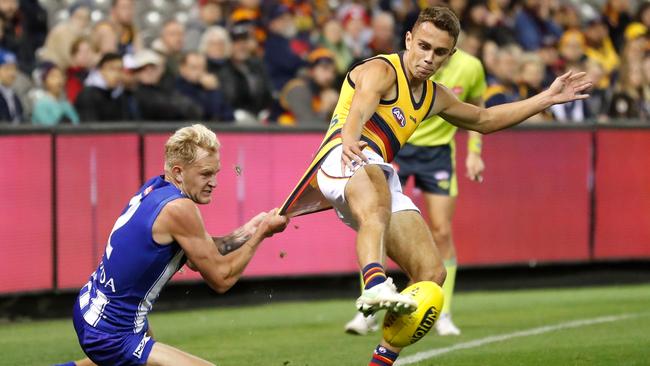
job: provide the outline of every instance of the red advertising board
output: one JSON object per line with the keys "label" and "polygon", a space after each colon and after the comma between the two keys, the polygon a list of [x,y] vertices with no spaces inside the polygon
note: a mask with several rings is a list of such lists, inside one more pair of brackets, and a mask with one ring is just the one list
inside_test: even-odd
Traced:
{"label": "red advertising board", "polygon": [[0,187],[2,187],[2,199],[0,199],[0,212],[3,216],[0,220],[0,293],[49,289],[52,285],[52,237],[51,146],[52,137],[48,135],[30,136],[0,136],[0,159],[3,163],[3,167],[0,171]]}
{"label": "red advertising board", "polygon": [[485,136],[483,154],[486,165],[483,183],[478,184],[465,179],[466,133],[460,133],[458,139],[458,169],[459,195],[454,224],[454,233],[459,262],[466,265],[571,261],[588,260],[589,206],[590,133],[586,131],[556,131],[505,131]]}
{"label": "red advertising board", "polygon": [[128,202],[129,198],[140,186],[139,172],[140,168],[138,138],[137,134],[104,134],[100,135],[70,135],[57,137],[57,188],[58,277],[58,288],[78,288],[87,281],[90,274],[95,270],[104,251],[107,239],[115,221]]}
{"label": "red advertising board", "polygon": [[[497,265],[514,263],[589,261],[590,183],[592,168],[592,131],[527,130],[501,132],[485,137],[484,156],[487,168],[481,185],[464,178],[466,132],[458,135],[458,179],[460,193],[454,223],[454,235],[460,265]],[[140,163],[139,136],[135,133],[56,136],[57,288],[76,288],[81,286],[96,267],[114,222],[140,183]],[[0,175],[0,185],[5,193],[0,204],[0,293],[51,289],[53,280],[52,175],[52,135],[0,136],[0,156],[7,166]],[[280,206],[301,176],[322,138],[321,133],[256,133],[220,132],[222,166],[212,204],[200,206],[208,231],[216,235],[225,235],[258,213]],[[595,201],[595,258],[650,258],[650,170],[650,130],[600,130],[596,132]],[[295,276],[317,274],[351,273],[358,270],[355,252],[355,233],[339,221],[332,210],[293,219],[287,230],[264,243],[246,271],[247,276]],[[164,143],[170,134],[151,134],[144,137],[144,178],[163,173]],[[195,280],[198,274],[184,270],[175,280]],[[409,187],[406,192],[421,206],[422,193]]]}
{"label": "red advertising board", "polygon": [[650,257],[650,130],[601,130],[597,132],[596,189],[595,232],[595,258],[627,258]]}

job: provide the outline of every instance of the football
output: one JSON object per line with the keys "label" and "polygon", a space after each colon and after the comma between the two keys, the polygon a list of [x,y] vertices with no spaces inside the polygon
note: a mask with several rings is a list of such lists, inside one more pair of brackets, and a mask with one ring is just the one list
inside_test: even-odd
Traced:
{"label": "football", "polygon": [[443,305],[444,296],[442,288],[434,282],[428,281],[423,281],[411,285],[400,293],[410,296],[417,302],[418,306],[415,311],[409,314],[401,315],[390,311],[385,314],[383,325],[383,336],[386,341],[393,346],[398,347],[404,347],[412,344],[416,342],[426,335],[433,326],[439,315]]}

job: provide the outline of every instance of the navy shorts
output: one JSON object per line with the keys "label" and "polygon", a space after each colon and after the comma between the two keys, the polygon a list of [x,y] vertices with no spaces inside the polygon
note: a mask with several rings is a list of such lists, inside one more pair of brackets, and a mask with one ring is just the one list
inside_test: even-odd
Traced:
{"label": "navy shorts", "polygon": [[394,161],[402,185],[404,185],[410,176],[413,176],[415,180],[415,186],[425,192],[430,193],[455,197],[457,194],[457,184],[455,172],[455,151],[453,143],[452,144],[436,146],[417,146],[406,143],[398,153]]}
{"label": "navy shorts", "polygon": [[146,334],[146,330],[136,333],[129,332],[125,333],[110,333],[99,330],[89,325],[83,318],[80,312],[79,304],[75,302],[73,313],[73,321],[80,345],[85,354],[95,363],[100,366],[130,366],[143,365],[146,363],[155,341]]}

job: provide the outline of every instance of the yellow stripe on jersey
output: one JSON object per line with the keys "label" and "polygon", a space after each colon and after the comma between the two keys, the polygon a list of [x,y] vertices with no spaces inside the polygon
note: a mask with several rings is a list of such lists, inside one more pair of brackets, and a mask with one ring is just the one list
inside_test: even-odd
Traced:
{"label": "yellow stripe on jersey", "polygon": [[[461,101],[465,101],[478,98],[482,96],[486,89],[485,75],[483,67],[480,61],[475,57],[461,50],[457,50],[451,57],[447,64],[434,75],[431,79],[438,84],[444,85],[452,91]],[[436,146],[448,144],[453,140],[457,128],[438,116],[434,116],[422,122],[407,142],[410,144],[420,146]]]}

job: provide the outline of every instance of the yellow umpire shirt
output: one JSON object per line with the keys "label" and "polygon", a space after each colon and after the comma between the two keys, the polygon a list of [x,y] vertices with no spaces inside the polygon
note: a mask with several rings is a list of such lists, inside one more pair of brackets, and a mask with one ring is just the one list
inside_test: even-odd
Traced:
{"label": "yellow umpire shirt", "polygon": [[[459,49],[458,49],[445,66],[432,76],[431,80],[446,87],[452,91],[461,101],[465,101],[478,98],[482,96],[486,89],[485,73],[482,65],[479,59]],[[435,115],[422,122],[408,140],[408,144],[419,146],[436,146],[450,144],[457,130],[457,127],[447,122],[441,117]]]}

